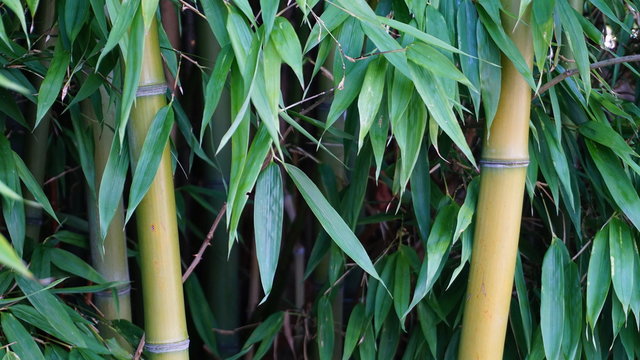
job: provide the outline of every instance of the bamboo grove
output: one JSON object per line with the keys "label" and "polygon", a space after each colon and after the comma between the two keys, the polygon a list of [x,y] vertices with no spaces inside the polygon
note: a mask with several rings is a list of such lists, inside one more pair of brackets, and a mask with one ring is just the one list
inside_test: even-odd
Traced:
{"label": "bamboo grove", "polygon": [[638,163],[640,2],[635,0],[125,0],[0,0],[0,359],[87,359],[631,359],[640,357],[640,167]]}

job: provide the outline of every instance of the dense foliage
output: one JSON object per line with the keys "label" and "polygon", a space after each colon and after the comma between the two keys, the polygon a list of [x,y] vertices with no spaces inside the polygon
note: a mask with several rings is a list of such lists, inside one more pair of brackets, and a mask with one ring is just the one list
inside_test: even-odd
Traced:
{"label": "dense foliage", "polygon": [[[630,0],[521,0],[519,13],[506,13],[499,0],[288,0],[125,0],[1,0],[0,5],[0,194],[3,200],[0,245],[0,356],[4,359],[132,359],[143,340],[141,287],[134,212],[149,188],[168,138],[171,143],[183,267],[196,266],[184,283],[193,358],[243,356],[285,358],[456,359],[472,243],[480,174],[477,163],[484,133],[490,131],[501,93],[501,63],[511,60],[532,89],[529,155],[520,244],[505,352],[508,359],[634,358],[640,355],[640,214],[638,148],[639,89],[637,67],[639,2]],[[158,112],[137,162],[130,159],[131,116],[143,67],[144,34],[157,16],[161,51],[168,80],[166,95],[169,105]],[[112,219],[125,216],[132,289],[132,321],[108,319],[94,301],[106,293],[115,298],[124,284],[89,265],[99,252]],[[535,57],[532,71],[510,38],[504,18],[521,20],[531,27]],[[113,133],[113,142],[98,150],[102,133]],[[104,171],[95,162],[101,152],[107,160]],[[123,198],[126,214],[117,209]]]}

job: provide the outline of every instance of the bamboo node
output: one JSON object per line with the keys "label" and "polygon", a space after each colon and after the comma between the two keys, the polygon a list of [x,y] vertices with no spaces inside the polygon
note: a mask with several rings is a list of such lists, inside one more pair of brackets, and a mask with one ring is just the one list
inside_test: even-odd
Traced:
{"label": "bamboo node", "polygon": [[164,95],[166,92],[168,88],[166,83],[160,83],[162,84],[143,85],[139,86],[136,92],[136,97],[143,97],[160,95]]}
{"label": "bamboo node", "polygon": [[176,342],[168,343],[155,344],[151,343],[145,343],[144,350],[150,353],[156,353],[154,354],[164,353],[177,352],[181,351],[188,350],[190,341],[189,339],[184,339],[186,340]]}
{"label": "bamboo node", "polygon": [[480,163],[481,167],[500,168],[512,168],[527,167],[529,163],[529,160],[519,160],[515,161],[507,160],[481,160]]}

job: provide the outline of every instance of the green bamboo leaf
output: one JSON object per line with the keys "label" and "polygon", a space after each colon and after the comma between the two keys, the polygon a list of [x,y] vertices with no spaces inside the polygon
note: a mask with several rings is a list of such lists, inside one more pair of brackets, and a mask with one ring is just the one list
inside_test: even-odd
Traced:
{"label": "green bamboo leaf", "polygon": [[36,120],[34,128],[38,126],[40,122],[54,103],[62,87],[67,68],[70,60],[70,53],[66,51],[62,45],[62,40],[59,39],[56,45],[52,60],[49,66],[44,79],[40,87],[38,95]]}
{"label": "green bamboo leaf", "polygon": [[144,24],[145,32],[148,31],[153,19],[155,18],[157,9],[158,9],[159,0],[142,0],[141,4],[143,20]]}
{"label": "green bamboo leaf", "polygon": [[276,17],[273,32],[271,36],[271,40],[283,61],[291,67],[299,81],[301,86],[304,87],[304,79],[302,69],[302,51],[299,39],[295,30],[288,20],[283,17]]}
{"label": "green bamboo leaf", "polygon": [[256,249],[258,255],[258,264],[260,272],[260,278],[265,295],[261,302],[262,304],[268,297],[271,290],[279,258],[280,248],[282,233],[284,201],[282,177],[278,166],[272,162],[259,174],[256,184],[254,207],[254,229]]}
{"label": "green bamboo leaf", "polygon": [[192,320],[198,334],[209,350],[210,350],[217,354],[217,348],[218,350],[216,339],[212,330],[216,325],[214,317],[210,306],[196,275],[192,273],[184,283],[186,299],[187,299]]}
{"label": "green bamboo leaf", "polygon": [[570,201],[568,205],[573,208],[575,205],[573,201],[573,193],[570,180],[571,178],[568,160],[563,148],[550,120],[548,118],[542,111],[538,111],[540,118],[541,129],[544,137],[540,139],[541,146],[545,146],[551,158],[551,161],[559,179],[566,196]]}
{"label": "green bamboo leaf", "polygon": [[585,36],[578,18],[583,16],[577,13],[566,0],[557,0],[555,13],[559,15],[563,30],[573,54],[576,63],[583,83],[585,88],[585,92],[587,99],[591,91],[591,84],[590,69],[589,54],[585,40]]}
{"label": "green bamboo leaf", "polygon": [[264,28],[264,38],[266,42],[268,40],[274,25],[275,20],[277,11],[278,10],[279,0],[260,0],[260,5],[262,17]]}
{"label": "green bamboo leaf", "polygon": [[376,337],[372,326],[368,325],[365,329],[362,339],[358,348],[359,350],[360,359],[375,359],[376,351]]}
{"label": "green bamboo leaf", "polygon": [[114,16],[115,20],[108,36],[107,41],[102,50],[97,62],[96,69],[100,66],[102,59],[122,40],[133,21],[138,11],[140,0],[129,0],[124,2],[118,13]]}
{"label": "green bamboo leaf", "polygon": [[81,123],[80,117],[81,115],[77,106],[73,106],[70,110],[70,115],[75,137],[78,154],[83,173],[90,191],[90,196],[94,199],[96,198],[95,179],[95,173],[94,152],[92,132],[90,127],[90,123],[86,122]]}
{"label": "green bamboo leaf", "polygon": [[444,265],[446,257],[449,252],[453,234],[454,228],[453,224],[456,212],[458,211],[458,206],[453,202],[440,210],[435,220],[427,242],[427,254],[422,263],[411,303],[403,315],[401,321],[403,321],[409,313],[428,293],[432,288],[440,274]]}
{"label": "green bamboo leaf", "polygon": [[405,113],[414,92],[414,86],[412,81],[408,77],[404,76],[401,72],[394,70],[393,82],[389,94],[389,117],[392,124],[397,124]]}
{"label": "green bamboo leaf", "polygon": [[[579,359],[578,353],[580,345],[580,341],[582,333],[583,314],[582,303],[582,290],[577,263],[570,261],[565,266],[565,272],[564,276],[565,286],[565,301],[566,317],[564,320],[564,333],[562,339],[562,348],[563,358],[568,359]],[[568,315],[570,310],[573,316]],[[568,261],[568,255],[566,260]]]}
{"label": "green bamboo leaf", "polygon": [[104,78],[100,75],[95,73],[89,75],[83,82],[80,88],[67,107],[67,109],[94,94],[105,82]]}
{"label": "green bamboo leaf", "polygon": [[428,108],[431,115],[442,129],[452,140],[463,153],[475,168],[476,163],[462,131],[448,101],[443,101],[448,98],[441,85],[432,73],[428,70],[410,63],[409,66],[415,86],[422,99]]}
{"label": "green bamboo leaf", "polygon": [[22,256],[26,230],[24,205],[22,197],[22,192],[17,172],[12,149],[8,140],[4,135],[0,135],[0,164],[0,180],[6,186],[2,193],[10,195],[1,199],[3,217],[13,245],[18,256]]}
{"label": "green bamboo leaf", "polygon": [[[378,114],[371,127],[369,134],[372,148],[376,165],[376,180],[379,179],[383,159],[388,140],[390,123],[385,110],[382,109]],[[383,109],[386,108],[386,104],[383,103]]]}
{"label": "green bamboo leaf", "polygon": [[365,271],[371,275],[374,279],[381,281],[379,276],[364,248],[358,239],[340,216],[330,205],[314,183],[299,169],[292,165],[285,165],[285,168],[308,205],[324,229],[339,247]]}
{"label": "green bamboo leaf", "polygon": [[[457,13],[457,22],[456,20],[458,39],[458,45],[460,50],[470,55],[468,56],[460,56],[460,64],[464,75],[471,83],[475,89],[481,90],[478,55],[477,24],[478,21],[477,12],[472,1],[465,0],[460,3]],[[470,91],[470,95],[474,106],[476,117],[479,117],[481,93],[477,91]],[[487,46],[483,42],[482,47]]]}
{"label": "green bamboo leaf", "polygon": [[501,87],[496,85],[501,83],[501,70],[500,66],[501,62],[500,53],[498,48],[488,35],[481,22],[477,21],[477,43],[484,45],[478,47],[479,64],[480,88],[486,123],[486,128],[490,131],[492,122],[496,114],[500,97]]}
{"label": "green bamboo leaf", "polygon": [[611,269],[609,253],[609,225],[596,234],[593,240],[592,250],[589,262],[587,277],[586,298],[586,317],[587,321],[591,326],[592,331],[594,330],[599,316],[605,302],[611,283]]}
{"label": "green bamboo leaf", "polygon": [[234,59],[234,55],[231,46],[227,45],[218,53],[211,77],[210,76],[205,89],[204,98],[204,107],[200,135],[200,144],[202,142],[206,129],[210,122],[217,107],[229,72]]}
{"label": "green bamboo leaf", "polygon": [[0,234],[0,264],[1,264],[17,272],[23,276],[31,277],[33,276],[22,261],[18,255],[8,242],[5,237]]}
{"label": "green bamboo leaf", "polygon": [[381,16],[376,17],[379,21],[379,22],[385,25],[389,26],[414,37],[419,40],[429,45],[440,48],[446,51],[460,54],[466,56],[470,56],[461,50],[434,36],[421,31],[412,25],[403,23],[394,19]]}
{"label": "green bamboo leaf", "polygon": [[25,359],[36,360],[45,359],[40,349],[32,336],[18,320],[11,314],[4,312],[1,315],[1,323],[4,335],[7,337],[7,341],[11,343],[11,347],[16,354],[18,355],[20,359]]}
{"label": "green bamboo leaf", "polygon": [[316,22],[310,33],[304,48],[304,52],[305,54],[319,44],[330,34],[346,21],[346,20],[350,18],[349,14],[341,9],[332,4],[328,3],[326,4],[328,5],[320,17],[320,21]]}
{"label": "green bamboo leaf", "polygon": [[427,123],[427,115],[426,108],[415,95],[413,101],[404,114],[400,119],[399,123],[392,123],[392,130],[400,151],[399,167],[396,173],[400,175],[398,184],[400,193],[403,193],[410,178],[419,155]]}
{"label": "green bamboo leaf", "polygon": [[228,223],[229,233],[229,251],[231,250],[233,242],[237,236],[237,229],[242,211],[248,199],[248,193],[253,189],[265,160],[271,147],[272,141],[265,126],[260,126],[246,157],[246,162],[242,165],[243,167],[236,184],[231,183],[227,205],[231,212]]}
{"label": "green bamboo leaf", "polygon": [[[378,334],[384,322],[385,322],[393,304],[392,294],[387,291],[385,287],[379,286],[376,289],[373,315],[374,325],[374,333]],[[396,260],[399,254],[395,253],[387,257],[381,272],[381,277],[384,284],[392,290],[394,289],[395,271],[395,266]]]}
{"label": "green bamboo leaf", "polygon": [[72,44],[80,32],[86,21],[90,13],[90,2],[85,0],[66,0],[64,7],[64,16],[65,20],[64,23],[66,32]]}
{"label": "green bamboo leaf", "polygon": [[356,304],[351,313],[348,322],[345,336],[342,360],[349,360],[354,350],[360,339],[363,330],[365,326],[365,309],[362,303]]}
{"label": "green bamboo leaf", "polygon": [[465,200],[458,213],[457,218],[455,230],[453,236],[453,243],[455,243],[463,232],[468,228],[472,221],[475,212],[478,195],[479,185],[480,181],[480,177],[474,177],[470,184],[468,185]]}
{"label": "green bamboo leaf", "polygon": [[611,125],[607,121],[606,123],[593,121],[589,121],[582,124],[578,127],[580,134],[600,144],[608,147],[631,168],[637,173],[640,174],[640,166],[631,158],[639,156],[627,143],[623,137],[619,133],[612,129]]}
{"label": "green bamboo leaf", "polygon": [[333,311],[331,301],[328,296],[322,296],[318,302],[318,340],[319,360],[327,360],[332,359],[335,335],[334,334],[334,326]]}
{"label": "green bamboo leaf", "polygon": [[409,260],[407,257],[404,245],[400,249],[396,261],[393,295],[393,304],[398,318],[401,318],[405,312],[409,304],[410,298],[410,293],[411,277]]}
{"label": "green bamboo leaf", "polygon": [[428,45],[417,42],[408,47],[407,53],[408,59],[430,71],[435,75],[456,81],[467,86],[472,92],[477,92],[477,90],[474,86],[449,58],[438,50]]}
{"label": "green bamboo leaf", "polygon": [[227,360],[234,360],[239,358],[248,352],[252,347],[255,344],[266,339],[273,338],[274,335],[278,333],[283,324],[284,317],[282,311],[275,313],[271,315],[254,330],[249,337],[243,346],[242,351]]}
{"label": "green bamboo leaf", "polygon": [[430,169],[428,155],[428,145],[425,139],[423,140],[414,169],[411,175],[410,181],[411,187],[411,194],[414,214],[416,219],[421,240],[425,245],[428,238],[430,230],[431,214],[431,186]]}
{"label": "green bamboo leaf", "polygon": [[328,113],[325,127],[330,128],[335,122],[351,104],[359,93],[363,82],[368,63],[367,59],[363,61],[359,61],[354,65],[348,68],[345,75],[344,81],[341,83],[342,87],[338,86],[334,92],[334,98]]}
{"label": "green bamboo leaf", "polygon": [[14,160],[15,168],[20,178],[29,192],[33,195],[35,199],[49,215],[59,223],[61,222],[57,217],[51,205],[43,191],[41,187],[31,173],[28,168],[19,155],[14,152],[13,155]]}
{"label": "green bamboo leaf", "polygon": [[29,93],[29,90],[25,87],[18,83],[10,79],[6,76],[4,74],[0,73],[0,87],[3,87],[9,90],[17,92],[21,94],[26,95]]}
{"label": "green bamboo leaf", "polygon": [[16,15],[21,25],[23,31],[26,37],[27,42],[29,48],[30,46],[29,34],[27,28],[25,14],[20,0],[2,0],[2,2]]}
{"label": "green bamboo leaf", "polygon": [[377,359],[380,360],[393,359],[397,351],[400,338],[400,326],[398,319],[394,317],[390,317],[387,322],[383,325],[382,330],[379,336],[379,343],[377,351]]}
{"label": "green bamboo leaf", "polygon": [[281,80],[281,68],[282,60],[273,43],[270,41],[263,45],[263,54],[262,65],[264,77],[266,94],[269,106],[272,109],[278,109],[281,96],[280,84]]}
{"label": "green bamboo leaf", "polygon": [[61,269],[73,275],[84,278],[95,283],[100,284],[107,282],[102,275],[101,275],[83,260],[74,254],[59,248],[53,248],[49,250],[52,263]]}
{"label": "green bamboo leaf", "polygon": [[35,17],[35,14],[37,10],[39,2],[39,0],[26,0],[26,2],[32,17]]}
{"label": "green bamboo leaf", "polygon": [[634,277],[635,273],[634,243],[634,239],[629,228],[625,223],[614,217],[609,226],[609,243],[611,266],[611,280],[616,294],[622,306],[625,313],[627,313],[632,299],[636,280]]}
{"label": "green bamboo leaf", "polygon": [[142,17],[140,8],[135,14],[130,26],[128,46],[125,62],[125,70],[122,88],[122,98],[118,126],[118,136],[120,143],[124,142],[125,133],[131,109],[136,98],[136,94],[142,68],[144,41],[144,29]]}
{"label": "green bamboo leaf", "polygon": [[385,78],[387,67],[387,62],[382,56],[378,56],[376,59],[369,63],[364,78],[357,102],[360,122],[358,142],[358,152],[362,147],[364,140],[372,125],[378,112],[383,95]]}
{"label": "green bamboo leaf", "polygon": [[102,178],[100,181],[100,188],[98,194],[98,207],[100,230],[101,239],[105,239],[109,226],[118,206],[122,200],[122,195],[126,178],[127,169],[129,165],[129,159],[128,142],[122,142],[122,148],[117,138],[114,138]]}
{"label": "green bamboo leaf", "polygon": [[438,320],[436,315],[432,309],[424,302],[420,302],[417,307],[418,319],[421,330],[428,346],[430,350],[431,355],[436,358],[438,342],[437,332],[437,328]]}
{"label": "green bamboo leaf", "polygon": [[248,1],[249,0],[233,0],[235,4],[242,12],[249,21],[253,24],[255,24],[255,20],[251,6]]}
{"label": "green bamboo leaf", "polygon": [[229,35],[225,26],[227,23],[226,19],[227,11],[223,0],[214,0],[210,1],[197,1],[202,7],[207,21],[218,43],[222,47],[226,46],[230,43]]}
{"label": "green bamboo leaf", "polygon": [[599,10],[608,18],[620,26],[624,30],[631,35],[631,29],[622,21],[618,17],[605,1],[601,0],[589,0],[589,2],[593,4]]}
{"label": "green bamboo leaf", "polygon": [[533,78],[531,70],[522,55],[513,42],[507,35],[500,22],[495,22],[489,14],[487,8],[482,7],[491,2],[479,2],[483,6],[477,7],[479,18],[487,31],[495,43],[499,48],[509,59],[515,67],[532,89],[536,89],[536,85]]}
{"label": "green bamboo leaf", "polygon": [[174,121],[174,112],[170,104],[161,108],[156,114],[147,133],[140,153],[139,158],[136,162],[130,189],[129,202],[126,215],[125,223],[128,222],[133,213],[148,190],[156,175],[163,154],[167,148],[169,137]]}
{"label": "green bamboo leaf", "polygon": [[516,266],[515,279],[516,289],[518,300],[520,316],[522,324],[525,339],[528,351],[531,351],[532,333],[532,321],[531,310],[527,292],[527,287],[524,276],[522,265],[521,254],[518,254]]}
{"label": "green bamboo leaf", "polygon": [[16,281],[21,290],[26,294],[30,294],[28,297],[29,302],[36,308],[36,310],[46,318],[54,329],[64,336],[63,340],[80,347],[86,347],[86,343],[83,334],[73,322],[70,317],[65,305],[57,298],[41,286],[37,281],[19,277],[16,277]]}
{"label": "green bamboo leaf", "polygon": [[550,247],[545,254],[542,266],[540,322],[545,353],[548,359],[557,359],[561,358],[561,350],[565,323],[567,316],[565,308],[565,278],[564,271],[565,259],[563,255],[564,246],[561,240],[554,238]]}
{"label": "green bamboo leaf", "polygon": [[634,225],[638,229],[640,229],[640,199],[623,168],[619,166],[619,162],[611,151],[590,141],[585,141],[590,154],[603,178],[605,183],[615,202]]}

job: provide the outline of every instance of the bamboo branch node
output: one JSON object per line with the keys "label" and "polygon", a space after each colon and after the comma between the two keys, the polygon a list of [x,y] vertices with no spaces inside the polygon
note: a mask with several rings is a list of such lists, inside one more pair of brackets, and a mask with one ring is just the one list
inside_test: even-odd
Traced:
{"label": "bamboo branch node", "polygon": [[156,344],[150,343],[145,343],[144,348],[145,351],[156,354],[163,353],[179,352],[180,351],[188,350],[190,341],[189,339],[185,339],[185,340],[177,342]]}
{"label": "bamboo branch node", "polygon": [[160,95],[164,95],[167,91],[168,87],[166,83],[162,83],[160,84],[142,85],[138,87],[136,93],[136,97],[143,97]]}
{"label": "bamboo branch node", "polygon": [[514,168],[527,167],[529,163],[529,160],[508,161],[502,160],[481,160],[480,163],[481,167],[498,168]]}

